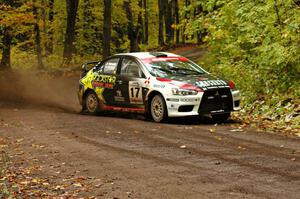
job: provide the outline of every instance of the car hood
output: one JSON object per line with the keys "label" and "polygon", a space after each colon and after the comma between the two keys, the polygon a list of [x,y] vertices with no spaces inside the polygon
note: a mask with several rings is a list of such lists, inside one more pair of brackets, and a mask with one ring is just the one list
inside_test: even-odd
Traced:
{"label": "car hood", "polygon": [[210,74],[204,74],[202,75],[187,75],[177,76],[173,76],[168,79],[171,79],[172,80],[172,84],[177,84],[180,86],[181,83],[189,84],[196,87],[200,88],[204,90],[220,88],[229,88],[228,80],[227,82],[226,80]]}

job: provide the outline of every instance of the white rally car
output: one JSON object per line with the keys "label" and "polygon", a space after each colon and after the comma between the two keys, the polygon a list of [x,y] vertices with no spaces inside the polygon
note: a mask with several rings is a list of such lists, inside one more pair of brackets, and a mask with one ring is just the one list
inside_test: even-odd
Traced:
{"label": "white rally car", "polygon": [[[80,80],[78,97],[84,111],[93,114],[103,111],[118,111],[142,113],[153,118],[154,122],[161,122],[170,117],[181,117],[186,116],[209,115],[219,121],[223,121],[227,119],[232,111],[236,111],[240,109],[240,93],[235,87],[234,83],[212,75],[193,62],[184,57],[174,54],[162,52],[151,53],[145,52],[131,53],[117,54],[106,59],[100,62],[90,62],[83,64],[83,73]],[[93,69],[87,70],[87,65],[92,65]]]}

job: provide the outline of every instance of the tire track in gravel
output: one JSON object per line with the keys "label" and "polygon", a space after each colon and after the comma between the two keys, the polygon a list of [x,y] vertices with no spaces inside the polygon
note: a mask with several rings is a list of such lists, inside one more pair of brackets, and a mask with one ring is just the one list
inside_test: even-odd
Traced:
{"label": "tire track in gravel", "polygon": [[[210,134],[206,133],[201,134],[193,131],[196,130],[201,130],[207,133],[212,126],[208,126],[202,127],[200,123],[196,128],[188,126],[184,125],[180,126],[169,124],[162,124],[170,132],[167,136],[173,139],[178,139],[186,141],[197,141],[197,143],[212,146],[224,147],[235,149],[238,145],[247,146],[247,149],[250,149],[261,154],[272,155],[279,158],[284,158],[290,160],[291,158],[300,157],[299,151],[296,149],[284,147],[277,147],[273,145],[268,144],[243,138],[239,138],[231,135],[228,133],[228,129],[218,129],[219,133]],[[126,131],[129,132],[139,131],[142,132],[148,129],[153,129],[153,123],[140,120],[133,119],[128,121],[134,121],[141,122],[145,125],[134,125],[134,127],[131,126],[129,122],[126,127]],[[151,131],[152,135],[162,136],[167,134],[158,132],[160,130],[155,127],[157,131]],[[299,140],[291,139],[284,137],[284,139],[289,139],[289,141],[297,141]],[[221,137],[223,140],[217,142],[217,137]],[[296,158],[295,162],[299,162],[300,160]],[[90,127],[94,126],[92,121],[90,126]],[[96,119],[98,117],[90,117]],[[292,152],[294,154],[288,154]],[[117,119],[122,119],[121,117]],[[193,128],[193,130],[189,129]]]}
{"label": "tire track in gravel", "polygon": [[[201,144],[205,146],[204,148],[210,147],[214,147],[217,149],[223,149],[225,147],[231,150],[229,155],[237,155],[238,151],[236,147],[238,144],[233,140],[241,141],[252,144],[254,142],[242,139],[237,139],[231,136],[229,136],[233,141],[228,141],[228,143],[220,143],[216,142],[216,139],[209,136],[202,135],[192,132],[192,138],[186,137],[184,136],[190,136],[190,132],[188,133],[178,133],[178,127],[164,124],[161,126],[165,127],[164,133],[155,132],[151,131],[151,133],[140,133],[135,136],[129,135],[132,137],[134,137],[140,141],[141,137],[143,142],[147,141],[151,141],[154,146],[159,143],[163,146],[175,149],[179,148],[178,140],[182,141],[183,140],[188,141],[192,141],[192,145]],[[226,157],[228,154],[217,152],[200,150],[194,147],[189,147],[189,150],[196,154],[200,155],[203,157],[211,157],[216,158],[220,160],[241,166],[251,168],[258,171],[262,171],[273,175],[277,175],[295,180],[299,180],[300,176],[292,173],[288,171],[283,171],[279,168],[269,167],[250,163],[239,160],[234,158]],[[285,159],[285,164],[287,160],[290,162],[292,161],[288,158],[296,157],[281,152],[278,148],[267,145],[261,145],[258,143],[254,143],[255,146],[249,147],[247,151],[254,158],[258,155],[265,155],[269,158],[276,157],[276,158]],[[140,120],[135,121],[131,120],[127,120],[126,127],[126,132],[132,132],[135,130],[144,131],[144,132],[152,126],[152,123],[148,123]],[[111,124],[117,132],[119,127],[124,125],[120,123],[115,125]],[[275,152],[266,147],[270,147],[276,150]],[[208,128],[201,127],[203,130],[208,131]],[[133,127],[131,126],[132,122],[135,122]],[[117,147],[122,151],[124,148]],[[136,125],[136,122],[143,124]],[[97,120],[97,118],[93,118],[92,120]],[[204,138],[207,142],[202,141]],[[109,122],[114,122],[113,120]],[[287,155],[289,157],[284,157]],[[262,146],[262,149],[259,148]],[[295,162],[292,163],[295,165]],[[116,142],[120,142],[119,140]]]}
{"label": "tire track in gravel", "polygon": [[[189,147],[188,150],[195,154],[199,155],[204,158],[206,157],[211,158],[211,157],[233,164],[237,165],[241,167],[246,167],[250,169],[269,174],[276,175],[288,180],[300,180],[300,175],[296,175],[290,172],[280,170],[279,168],[272,168],[255,164],[253,164],[236,159],[224,156],[218,152],[212,152],[200,150],[194,147]],[[189,168],[200,169],[207,169],[197,165],[189,164],[159,157],[154,155],[135,150],[127,149],[123,147],[113,146],[113,145],[93,140],[85,136],[79,136],[78,133],[76,138],[72,137],[70,133],[67,133],[68,137],[85,143],[89,143],[99,147],[103,147],[108,148],[114,150],[118,152],[124,152],[134,156],[136,155],[142,158],[152,159],[164,162],[170,164],[175,164],[181,166],[188,166]],[[166,147],[176,150],[180,150],[177,142],[171,139],[152,137],[142,134],[144,135],[138,135],[144,137],[148,141],[152,141],[155,145],[160,144]]]}
{"label": "tire track in gravel", "polygon": [[[236,150],[238,146],[246,146],[251,152],[255,152],[261,154],[272,155],[273,157],[282,158],[289,160],[296,157],[295,162],[300,162],[300,154],[295,153],[296,149],[283,148],[277,147],[270,145],[240,138],[235,137],[228,134],[219,134],[209,135],[196,133],[190,130],[184,133],[178,133],[178,129],[174,128],[174,131],[166,136],[166,134],[159,133],[153,132],[152,135],[161,136],[159,137],[165,138],[178,139],[183,140],[187,142],[191,142],[192,141],[201,144],[218,147],[226,147],[231,149]],[[219,138],[223,139],[218,141],[216,137],[221,137]],[[208,129],[202,128],[203,131],[208,131]],[[186,134],[189,137],[185,137]],[[294,154],[287,154],[292,153]]]}

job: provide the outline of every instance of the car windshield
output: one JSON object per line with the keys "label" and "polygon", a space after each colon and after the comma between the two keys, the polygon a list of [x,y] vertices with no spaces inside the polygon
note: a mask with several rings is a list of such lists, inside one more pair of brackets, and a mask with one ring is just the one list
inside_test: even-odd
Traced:
{"label": "car windshield", "polygon": [[144,60],[144,64],[145,64],[147,69],[151,74],[152,75],[156,77],[165,77],[187,75],[199,75],[207,73],[201,68],[201,67],[185,58],[157,58],[149,60]]}

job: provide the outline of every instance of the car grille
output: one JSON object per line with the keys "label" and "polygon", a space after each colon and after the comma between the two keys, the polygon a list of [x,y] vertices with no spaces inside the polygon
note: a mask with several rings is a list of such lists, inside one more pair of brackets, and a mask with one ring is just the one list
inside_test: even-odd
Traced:
{"label": "car grille", "polygon": [[212,113],[230,112],[233,108],[232,99],[232,95],[229,88],[226,88],[222,89],[217,89],[209,90],[205,91],[201,101],[200,107],[198,112],[203,114]]}

